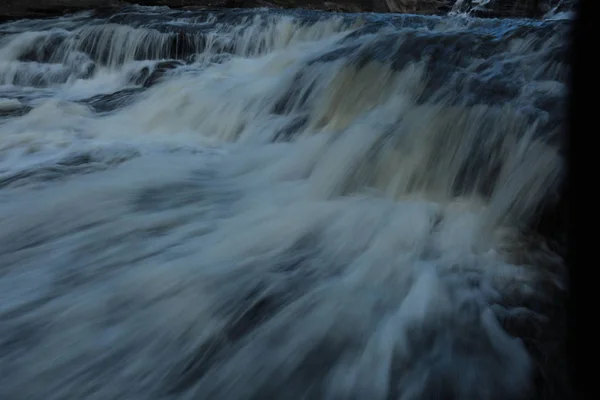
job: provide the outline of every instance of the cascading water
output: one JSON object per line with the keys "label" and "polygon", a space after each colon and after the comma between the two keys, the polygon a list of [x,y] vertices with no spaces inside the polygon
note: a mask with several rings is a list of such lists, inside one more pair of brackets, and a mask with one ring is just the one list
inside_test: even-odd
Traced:
{"label": "cascading water", "polygon": [[0,24],[0,399],[436,399],[499,399],[560,398],[560,308],[556,305],[564,284],[559,227],[540,229],[557,200],[564,169],[561,148],[567,68],[564,58],[569,21],[483,20],[471,18],[253,10],[174,11],[166,8],[131,7],[109,15],[91,12],[47,20],[25,20]]}

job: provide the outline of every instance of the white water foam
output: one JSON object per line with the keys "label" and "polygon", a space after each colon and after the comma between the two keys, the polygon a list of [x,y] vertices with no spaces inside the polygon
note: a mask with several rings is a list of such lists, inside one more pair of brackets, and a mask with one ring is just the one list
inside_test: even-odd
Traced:
{"label": "white water foam", "polygon": [[[27,84],[18,85],[2,70],[6,93],[16,91],[33,110],[1,121],[0,266],[0,398],[201,398],[246,399],[263,398],[400,399],[449,398],[516,399],[530,396],[537,364],[522,341],[503,328],[505,320],[524,315],[541,325],[548,297],[560,286],[561,258],[538,242],[533,249],[523,238],[540,207],[554,197],[564,169],[557,149],[519,109],[534,93],[561,97],[563,67],[551,60],[527,67],[528,56],[551,51],[557,39],[497,39],[500,66],[523,61],[523,77],[542,89],[518,92],[505,106],[484,101],[468,102],[468,91],[426,96],[434,78],[427,56],[397,64],[419,37],[472,32],[463,21],[399,28],[391,23],[379,30],[362,33],[369,22],[333,17],[305,24],[300,17],[270,15],[258,10],[260,16],[197,35],[191,62],[170,70],[149,89],[128,79],[131,74],[166,60],[173,34],[120,25],[64,26],[76,39],[58,47],[49,64],[69,69],[66,55],[82,50],[81,42],[97,36],[96,49],[85,56],[97,66],[90,76],[68,79],[35,90]],[[20,67],[23,49],[49,32],[21,32],[0,41],[3,59]],[[127,88],[141,89],[130,100],[108,112],[97,112],[81,99]],[[472,60],[459,71],[478,72],[485,60]],[[450,75],[439,89],[450,88],[459,75]],[[17,100],[1,100],[16,107]]]}

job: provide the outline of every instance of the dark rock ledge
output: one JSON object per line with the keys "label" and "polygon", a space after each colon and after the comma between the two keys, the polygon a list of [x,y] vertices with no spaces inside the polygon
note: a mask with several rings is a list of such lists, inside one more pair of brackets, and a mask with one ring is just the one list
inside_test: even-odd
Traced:
{"label": "dark rock ledge", "polygon": [[539,18],[555,7],[568,9],[573,6],[576,0],[491,0],[482,6],[479,0],[463,0],[459,3],[455,0],[136,0],[127,1],[123,0],[1,0],[0,5],[0,22],[15,19],[52,17],[65,14],[92,9],[116,9],[132,3],[151,6],[167,6],[173,8],[250,8],[254,7],[297,8],[343,12],[364,12],[430,14],[443,15],[455,8],[482,17],[496,17]]}

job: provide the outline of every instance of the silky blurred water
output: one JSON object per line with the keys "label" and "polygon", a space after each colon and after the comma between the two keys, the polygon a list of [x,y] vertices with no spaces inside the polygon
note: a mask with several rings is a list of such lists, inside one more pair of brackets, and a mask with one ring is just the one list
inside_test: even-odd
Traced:
{"label": "silky blurred water", "polygon": [[109,16],[91,12],[53,19],[16,21],[0,25],[0,397],[8,399],[213,399],[317,398],[338,399],[512,399],[560,396],[555,364],[558,345],[556,296],[563,290],[563,262],[553,235],[535,228],[556,202],[564,171],[561,143],[568,68],[564,59],[569,20],[481,20],[460,15],[443,17],[258,10],[173,11],[166,8],[130,7]]}

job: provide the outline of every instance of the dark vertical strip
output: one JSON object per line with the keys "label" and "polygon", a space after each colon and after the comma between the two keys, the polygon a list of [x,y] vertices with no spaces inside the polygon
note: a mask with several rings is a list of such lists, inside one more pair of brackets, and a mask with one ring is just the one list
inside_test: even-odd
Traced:
{"label": "dark vertical strip", "polygon": [[[587,340],[586,335],[593,332],[593,328],[585,325],[596,321],[596,311],[586,312],[585,307],[594,305],[597,299],[598,283],[596,276],[596,263],[598,259],[596,239],[598,226],[595,222],[597,203],[592,193],[587,194],[581,189],[588,188],[595,191],[596,181],[595,176],[589,181],[582,177],[585,171],[595,175],[595,169],[586,168],[584,162],[594,160],[594,155],[584,155],[585,148],[595,152],[595,136],[598,126],[593,114],[599,111],[591,109],[597,98],[590,90],[599,77],[591,74],[591,68],[597,51],[591,28],[592,19],[597,20],[597,16],[591,8],[592,1],[581,0],[576,7],[577,14],[573,29],[573,42],[571,54],[572,65],[571,76],[571,94],[569,104],[569,126],[567,146],[567,152],[569,159],[569,171],[565,194],[568,206],[568,223],[569,250],[567,256],[567,263],[569,270],[568,323],[568,356],[572,381],[579,399],[588,398],[590,394],[587,377],[587,371],[593,371],[596,363],[587,359],[595,347],[595,339]],[[583,202],[588,199],[593,200],[588,208]],[[578,225],[584,212],[586,221]],[[586,250],[593,252],[586,257]],[[586,295],[591,298],[586,301]]]}

